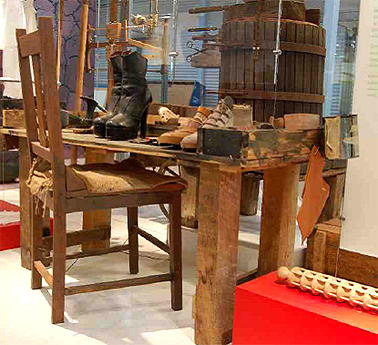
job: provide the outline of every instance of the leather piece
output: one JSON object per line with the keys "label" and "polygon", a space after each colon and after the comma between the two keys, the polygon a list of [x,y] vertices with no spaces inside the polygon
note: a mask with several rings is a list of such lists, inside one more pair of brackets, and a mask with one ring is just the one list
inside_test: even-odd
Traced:
{"label": "leather piece", "polygon": [[322,176],[322,172],[325,164],[325,160],[321,154],[318,148],[314,146],[311,152],[310,160],[305,180],[305,186],[303,192],[303,200],[302,205],[297,217],[298,224],[302,235],[302,244],[307,237],[311,234],[329,196],[330,190],[330,186],[325,181]]}

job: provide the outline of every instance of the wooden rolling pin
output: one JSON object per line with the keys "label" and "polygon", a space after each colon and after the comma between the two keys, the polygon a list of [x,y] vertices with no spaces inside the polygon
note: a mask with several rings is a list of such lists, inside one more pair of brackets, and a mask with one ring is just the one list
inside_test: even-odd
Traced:
{"label": "wooden rolling pin", "polygon": [[327,275],[317,272],[298,267],[295,267],[290,270],[286,267],[280,267],[277,272],[277,276],[280,281],[285,281],[288,286],[299,288],[304,291],[308,291],[316,295],[322,294],[325,298],[333,298],[340,302],[347,302],[353,306],[360,306],[367,310],[378,312],[378,289],[346,280]]}

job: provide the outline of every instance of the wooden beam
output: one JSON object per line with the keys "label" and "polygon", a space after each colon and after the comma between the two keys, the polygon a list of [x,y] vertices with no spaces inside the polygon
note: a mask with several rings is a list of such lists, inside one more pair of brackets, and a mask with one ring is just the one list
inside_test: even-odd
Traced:
{"label": "wooden beam", "polygon": [[294,256],[294,246],[296,223],[298,189],[300,166],[298,165],[289,164],[285,167],[274,169],[269,169],[264,172],[264,185],[262,209],[259,256],[258,263],[258,274],[263,275],[275,270],[282,266],[292,267]]}
{"label": "wooden beam", "polygon": [[210,164],[203,163],[200,170],[198,247],[197,258],[197,278],[195,311],[195,343],[203,345],[225,344],[231,341],[232,335],[232,329],[235,287],[237,278],[237,258],[241,183],[241,172],[229,171],[224,171],[217,167]]}
{"label": "wooden beam", "polygon": [[19,38],[19,42],[20,54],[22,58],[24,58],[32,55],[36,55],[41,53],[40,36],[40,35],[39,31],[35,31],[31,33],[23,36]]}
{"label": "wooden beam", "polygon": [[37,270],[44,279],[48,285],[52,288],[53,288],[53,277],[48,271],[41,261],[37,261],[33,263],[35,264],[34,265]]}
{"label": "wooden beam", "polygon": [[93,292],[121,288],[135,286],[151,284],[160,282],[171,281],[173,276],[169,273],[163,274],[145,277],[131,279],[127,279],[110,282],[104,282],[78,286],[68,287],[65,290],[65,295],[73,295],[83,293]]}
{"label": "wooden beam", "polygon": [[167,253],[170,253],[170,247],[166,244],[147,232],[143,230],[136,226],[134,226],[134,230],[136,230],[138,234],[156,246],[162,250]]}

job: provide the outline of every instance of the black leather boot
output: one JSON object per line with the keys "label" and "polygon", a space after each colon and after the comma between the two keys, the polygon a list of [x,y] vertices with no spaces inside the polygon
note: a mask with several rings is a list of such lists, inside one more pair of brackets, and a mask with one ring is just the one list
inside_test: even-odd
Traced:
{"label": "black leather boot", "polygon": [[118,108],[119,101],[122,95],[122,56],[119,52],[110,57],[111,62],[113,70],[113,86],[110,98],[108,102],[107,109],[108,113],[100,117],[97,117],[94,121],[94,134],[100,137],[105,137],[106,122],[112,118],[119,113]]}
{"label": "black leather boot", "polygon": [[146,130],[146,123],[149,104],[152,102],[152,94],[148,88],[146,79],[147,65],[147,59],[137,52],[126,55],[123,55],[123,68],[122,91],[122,96],[118,103],[117,110],[120,113],[106,123],[106,138],[113,140],[125,140],[132,139],[137,137],[139,128],[141,128],[141,136],[145,138]]}

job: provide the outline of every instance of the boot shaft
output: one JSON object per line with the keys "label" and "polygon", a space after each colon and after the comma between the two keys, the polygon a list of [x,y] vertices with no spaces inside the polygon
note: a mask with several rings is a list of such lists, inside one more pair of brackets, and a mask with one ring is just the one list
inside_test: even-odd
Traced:
{"label": "boot shaft", "polygon": [[122,80],[122,73],[123,61],[121,53],[116,55],[112,55],[110,58],[110,61],[112,65],[113,71],[113,76],[114,86],[121,86]]}
{"label": "boot shaft", "polygon": [[146,75],[147,69],[147,59],[142,56],[139,52],[134,52],[127,55],[122,56],[123,60],[122,65],[122,81],[123,85],[129,85],[131,84],[137,86],[147,87]]}

